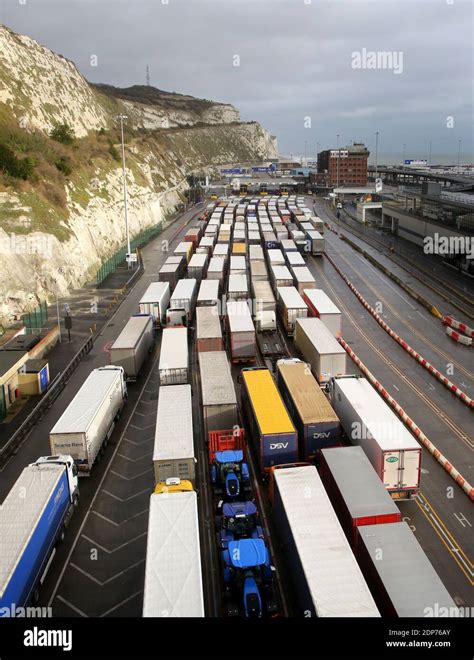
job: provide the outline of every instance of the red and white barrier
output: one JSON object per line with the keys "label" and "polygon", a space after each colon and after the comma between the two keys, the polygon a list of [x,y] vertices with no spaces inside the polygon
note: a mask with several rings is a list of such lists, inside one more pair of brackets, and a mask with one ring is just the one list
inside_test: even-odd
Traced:
{"label": "red and white barrier", "polygon": [[422,431],[415,422],[411,419],[397,402],[387,391],[357,356],[343,338],[339,336],[338,340],[351,358],[383,398],[388,401],[408,428],[413,432],[416,437],[437,461],[463,490],[467,494],[471,501],[474,501],[474,489],[471,485],[436,447]]}
{"label": "red and white barrier", "polygon": [[474,338],[474,330],[465,324],[458,321],[451,316],[444,316],[442,322],[446,326],[453,328],[466,336],[472,339]]}
{"label": "red and white barrier", "polygon": [[408,353],[415,359],[464,403],[471,408],[474,408],[474,400],[469,397],[457,386],[453,383],[431,364],[421,355],[411,347],[393,331],[369,304],[327,253],[325,255],[359,300],[385,331]]}
{"label": "red and white barrier", "polygon": [[459,333],[448,326],[446,328],[446,334],[452,338],[455,341],[464,345],[468,346],[472,346],[472,344],[473,340],[469,337]]}

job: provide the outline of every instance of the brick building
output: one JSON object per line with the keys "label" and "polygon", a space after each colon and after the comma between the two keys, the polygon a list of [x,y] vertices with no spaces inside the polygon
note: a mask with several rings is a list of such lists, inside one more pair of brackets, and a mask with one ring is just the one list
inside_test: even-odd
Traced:
{"label": "brick building", "polygon": [[367,168],[369,152],[363,143],[355,143],[352,145],[343,147],[338,150],[334,149],[322,151],[318,155],[318,173],[328,173],[331,186],[367,186]]}

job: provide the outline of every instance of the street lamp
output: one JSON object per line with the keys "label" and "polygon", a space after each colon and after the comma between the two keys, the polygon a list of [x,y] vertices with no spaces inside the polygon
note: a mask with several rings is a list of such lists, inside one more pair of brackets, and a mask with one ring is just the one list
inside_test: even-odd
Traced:
{"label": "street lamp", "polygon": [[457,163],[458,169],[460,166],[460,159],[461,149],[461,145],[462,139],[458,140],[458,159]]}
{"label": "street lamp", "polygon": [[379,132],[377,132],[375,133],[376,139],[376,144],[375,163],[375,177],[377,180],[378,176],[378,140]]}
{"label": "street lamp", "polygon": [[[123,122],[129,118],[121,114],[116,117],[120,120],[121,134],[122,160],[123,179],[124,201],[125,227],[126,229],[127,255],[130,255],[131,251],[130,240],[129,226],[128,219],[128,196],[127,192],[126,169],[125,158],[124,137]],[[130,262],[128,262],[128,267],[130,267]]]}
{"label": "street lamp", "polygon": [[431,167],[432,149],[432,142],[430,139],[429,144],[429,158],[428,163],[429,167]]}
{"label": "street lamp", "polygon": [[337,139],[337,167],[336,184],[337,189],[339,186],[339,139],[340,135],[338,133],[336,137]]}

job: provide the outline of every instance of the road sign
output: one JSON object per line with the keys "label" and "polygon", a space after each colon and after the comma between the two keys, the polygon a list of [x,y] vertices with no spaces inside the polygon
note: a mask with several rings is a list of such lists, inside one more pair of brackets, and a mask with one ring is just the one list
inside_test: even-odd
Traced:
{"label": "road sign", "polygon": [[127,253],[126,256],[126,262],[129,263],[135,263],[139,260],[138,259],[137,253]]}

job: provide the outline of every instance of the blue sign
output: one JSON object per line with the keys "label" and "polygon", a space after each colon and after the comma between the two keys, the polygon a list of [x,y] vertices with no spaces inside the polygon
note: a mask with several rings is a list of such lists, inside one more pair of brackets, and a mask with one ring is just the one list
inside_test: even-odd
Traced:
{"label": "blue sign", "polygon": [[239,174],[243,173],[243,168],[228,168],[226,169],[222,169],[220,170],[222,174]]}

